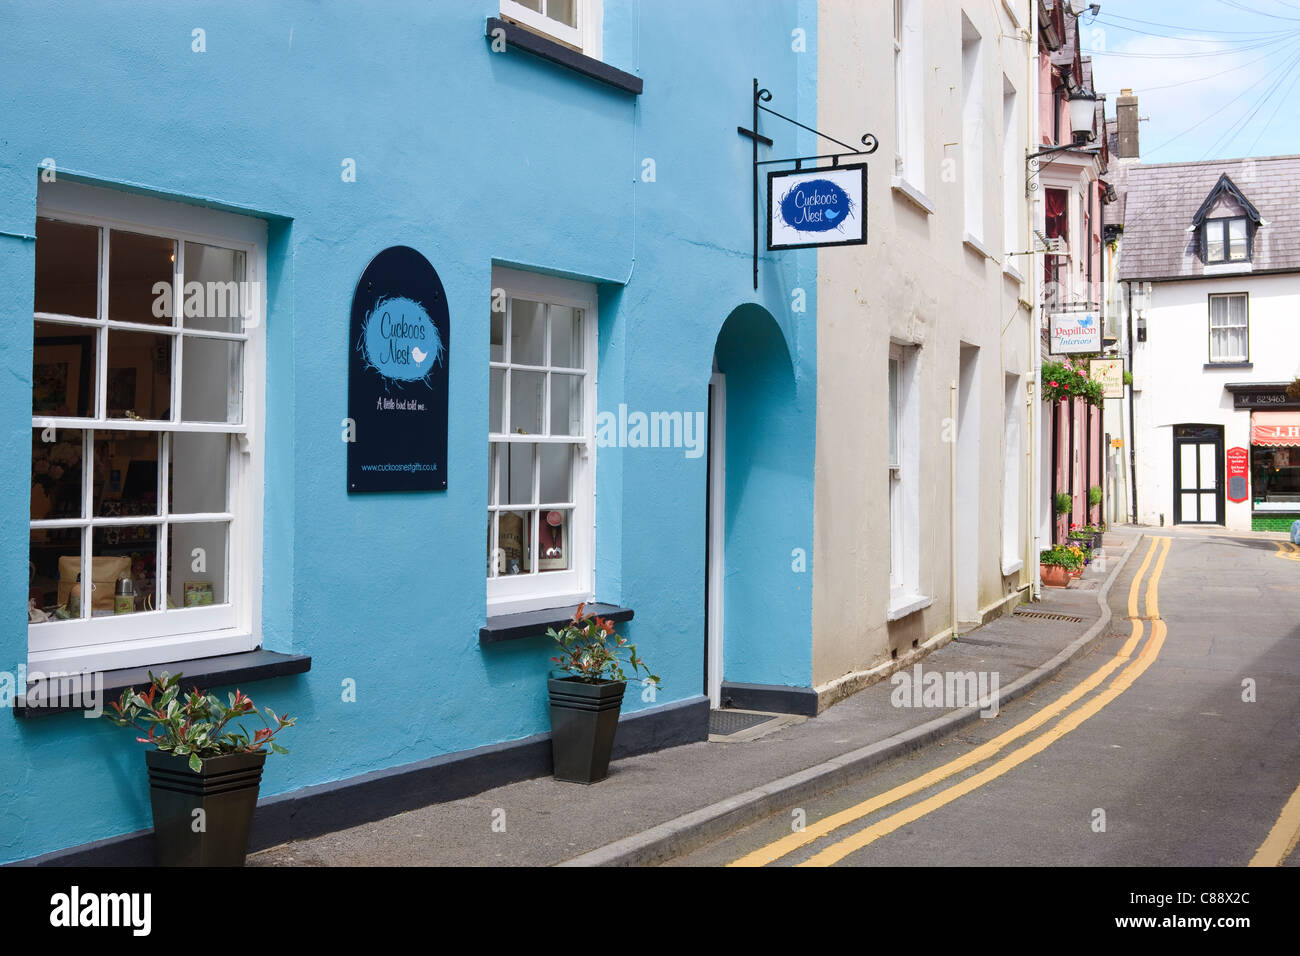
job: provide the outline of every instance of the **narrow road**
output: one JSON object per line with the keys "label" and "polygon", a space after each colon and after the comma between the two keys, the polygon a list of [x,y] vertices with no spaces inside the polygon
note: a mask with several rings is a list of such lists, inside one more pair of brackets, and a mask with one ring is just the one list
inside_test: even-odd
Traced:
{"label": "narrow road", "polygon": [[1300,865],[1295,839],[1300,836],[1300,550],[1281,541],[1173,529],[1144,539],[1110,593],[1114,633],[1055,679],[969,730],[884,766],[861,781],[740,830],[669,865],[1188,865],[1193,866]]}

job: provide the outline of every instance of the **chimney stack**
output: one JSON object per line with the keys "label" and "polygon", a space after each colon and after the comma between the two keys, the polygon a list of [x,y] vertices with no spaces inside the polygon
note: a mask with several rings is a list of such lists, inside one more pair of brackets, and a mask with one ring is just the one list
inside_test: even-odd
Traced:
{"label": "chimney stack", "polygon": [[1131,89],[1122,89],[1116,103],[1117,133],[1117,157],[1135,159],[1139,158],[1139,131],[1138,100]]}

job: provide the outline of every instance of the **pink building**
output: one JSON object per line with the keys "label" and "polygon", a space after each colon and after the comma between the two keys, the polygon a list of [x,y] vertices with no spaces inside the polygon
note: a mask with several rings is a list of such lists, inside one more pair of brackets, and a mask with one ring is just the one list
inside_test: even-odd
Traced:
{"label": "pink building", "polygon": [[[1067,0],[1038,0],[1039,80],[1038,126],[1040,135],[1037,155],[1030,157],[1029,186],[1036,199],[1037,247],[1042,250],[1040,309],[1043,316],[1042,353],[1044,362],[1067,358],[1084,365],[1111,343],[1105,341],[1102,205],[1112,193],[1104,179],[1109,161],[1103,100],[1095,95],[1091,59],[1081,54],[1077,5]],[[1053,542],[1063,540],[1072,524],[1096,524],[1102,519],[1102,506],[1089,502],[1089,488],[1103,488],[1104,436],[1101,409],[1079,398],[1062,401],[1043,418],[1043,454],[1051,463],[1043,498]],[[1070,510],[1058,514],[1055,498],[1062,492],[1070,496]],[[1077,328],[1082,334],[1060,337],[1053,332],[1062,327]]]}

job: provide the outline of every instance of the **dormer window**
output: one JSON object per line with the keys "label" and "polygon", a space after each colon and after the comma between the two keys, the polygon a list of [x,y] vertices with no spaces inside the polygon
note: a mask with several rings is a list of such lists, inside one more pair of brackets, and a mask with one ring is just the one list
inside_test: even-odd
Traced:
{"label": "dormer window", "polygon": [[1259,212],[1227,175],[1223,174],[1200,206],[1188,231],[1195,232],[1200,260],[1207,266],[1237,263],[1245,264],[1251,261],[1256,231],[1264,224]]}
{"label": "dormer window", "polygon": [[1204,236],[1203,240],[1204,262],[1208,264],[1249,260],[1249,237],[1248,220],[1244,217],[1229,218],[1207,219],[1204,225]]}

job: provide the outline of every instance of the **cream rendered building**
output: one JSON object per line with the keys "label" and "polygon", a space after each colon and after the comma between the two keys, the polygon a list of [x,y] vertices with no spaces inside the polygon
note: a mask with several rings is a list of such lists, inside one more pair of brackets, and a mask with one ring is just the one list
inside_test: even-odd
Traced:
{"label": "cream rendered building", "polygon": [[1030,282],[1042,263],[1031,254],[1025,156],[1034,142],[1037,44],[1030,0],[819,0],[819,19],[837,26],[819,36],[818,127],[830,131],[874,131],[881,147],[870,159],[867,203],[868,244],[818,251],[818,422],[816,469],[813,681],[822,707],[903,666],[1028,596],[1038,572],[1033,525],[1036,417],[1032,383],[1038,351]]}

